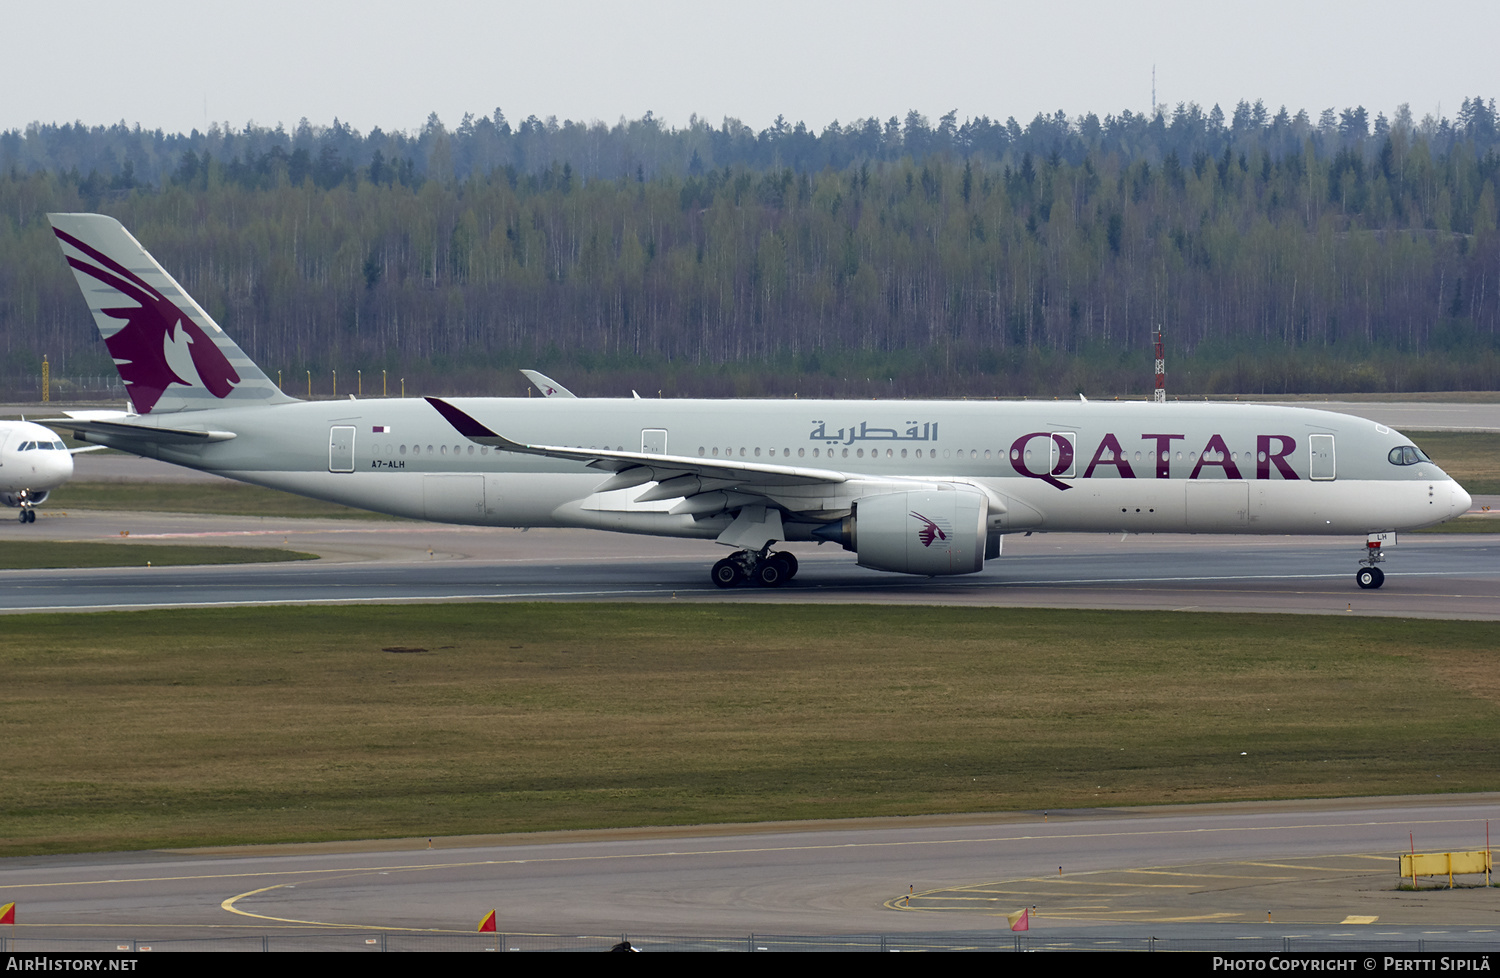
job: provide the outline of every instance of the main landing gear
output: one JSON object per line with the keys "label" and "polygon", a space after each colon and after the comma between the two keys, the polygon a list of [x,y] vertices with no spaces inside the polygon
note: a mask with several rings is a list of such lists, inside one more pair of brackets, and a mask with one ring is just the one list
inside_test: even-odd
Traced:
{"label": "main landing gear", "polygon": [[789,551],[770,553],[769,544],[760,551],[742,550],[716,563],[710,573],[714,584],[721,588],[729,588],[748,583],[763,587],[780,587],[796,575],[798,568],[797,558]]}
{"label": "main landing gear", "polygon": [[1381,547],[1381,542],[1377,540],[1367,541],[1367,553],[1360,561],[1361,566],[1356,575],[1356,582],[1361,589],[1378,589],[1383,585],[1385,575],[1377,565],[1385,560]]}

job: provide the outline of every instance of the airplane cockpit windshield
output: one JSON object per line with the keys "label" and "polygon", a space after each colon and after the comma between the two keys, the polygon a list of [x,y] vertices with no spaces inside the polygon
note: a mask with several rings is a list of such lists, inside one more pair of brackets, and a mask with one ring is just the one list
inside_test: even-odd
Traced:
{"label": "airplane cockpit windshield", "polygon": [[1416,464],[1420,462],[1431,462],[1430,458],[1419,449],[1411,445],[1394,447],[1387,456],[1392,464],[1402,466]]}

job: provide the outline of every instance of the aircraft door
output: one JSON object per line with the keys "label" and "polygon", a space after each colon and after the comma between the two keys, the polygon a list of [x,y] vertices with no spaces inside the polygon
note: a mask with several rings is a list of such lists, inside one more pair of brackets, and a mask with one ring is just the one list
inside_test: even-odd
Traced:
{"label": "aircraft door", "polygon": [[350,473],[354,472],[355,426],[332,426],[330,432],[328,468],[330,472],[341,473]]}
{"label": "aircraft door", "polygon": [[665,455],[667,451],[666,445],[667,441],[667,429],[643,429],[641,433],[641,454],[650,454]]}
{"label": "aircraft door", "polygon": [[1334,439],[1333,434],[1312,434],[1309,438],[1309,478],[1316,481],[1332,481],[1336,478]]}

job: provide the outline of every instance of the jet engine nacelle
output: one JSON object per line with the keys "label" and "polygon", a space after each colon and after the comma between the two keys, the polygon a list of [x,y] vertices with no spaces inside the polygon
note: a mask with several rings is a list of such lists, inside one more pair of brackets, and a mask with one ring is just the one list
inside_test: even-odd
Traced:
{"label": "jet engine nacelle", "polygon": [[49,496],[49,490],[30,491],[25,494],[9,492],[0,494],[0,501],[8,507],[15,508],[21,506],[24,500],[33,505],[41,504]]}
{"label": "jet engine nacelle", "polygon": [[839,542],[847,549],[857,553],[859,565],[887,571],[933,576],[973,573],[982,569],[986,553],[988,500],[983,493],[966,489],[897,492],[861,498],[854,503],[851,517],[815,532],[814,536]]}

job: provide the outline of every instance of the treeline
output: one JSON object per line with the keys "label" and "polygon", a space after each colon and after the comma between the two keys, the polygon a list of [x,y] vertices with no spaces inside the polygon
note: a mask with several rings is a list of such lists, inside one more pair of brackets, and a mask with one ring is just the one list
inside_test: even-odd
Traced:
{"label": "treeline", "polygon": [[[1199,114],[1199,136],[1160,155],[1106,149],[1066,119],[1066,147],[964,155],[934,144],[925,153],[812,167],[718,164],[648,175],[640,164],[606,180],[569,156],[541,168],[440,166],[385,152],[335,178],[312,158],[294,183],[288,159],[250,177],[234,155],[185,150],[160,186],[103,187],[74,168],[0,172],[0,384],[23,397],[45,352],[55,375],[96,374],[110,367],[43,216],[50,210],[97,209],[118,216],[263,366],[300,392],[310,369],[322,394],[337,369],[343,394],[357,372],[407,377],[410,391],[519,392],[511,367],[538,366],[583,393],[653,392],[888,396],[1142,393],[1150,387],[1150,334],[1159,324],[1168,332],[1170,388],[1183,394],[1500,387],[1500,247],[1496,232],[1500,155],[1493,146],[1494,110],[1475,98],[1460,125],[1419,123],[1351,118],[1279,143],[1275,116],[1234,137],[1237,123]],[[1160,115],[1146,124],[1171,133],[1179,119]]]}
{"label": "treeline", "polygon": [[683,128],[671,128],[652,115],[611,125],[531,116],[513,126],[498,107],[488,116],[465,115],[455,130],[434,115],[416,132],[372,130],[364,135],[336,118],[330,126],[314,125],[304,118],[293,128],[218,123],[184,135],[126,125],[41,124],[0,132],[0,171],[75,173],[88,197],[192,180],[216,160],[225,179],[256,190],[309,179],[325,190],[348,180],[413,185],[425,179],[464,179],[504,169],[513,175],[538,176],[564,164],[577,180],[702,176],[722,166],[760,171],[786,168],[801,173],[940,155],[997,162],[1026,153],[1078,165],[1088,156],[1161,163],[1174,151],[1180,160],[1266,150],[1275,159],[1303,152],[1309,141],[1320,158],[1348,148],[1372,158],[1389,136],[1424,142],[1435,156],[1445,156],[1465,141],[1482,157],[1500,141],[1495,99],[1463,98],[1456,119],[1427,115],[1418,120],[1404,104],[1390,118],[1362,107],[1322,110],[1315,118],[1306,111],[1271,110],[1261,101],[1240,101],[1227,117],[1217,104],[1208,110],[1190,102],[1148,113],[1037,114],[1028,124],[980,117],[958,121],[956,110],[942,115],[935,125],[922,113],[830,123],[820,131],[782,118],[759,132],[730,117],[714,126],[694,115]]}

